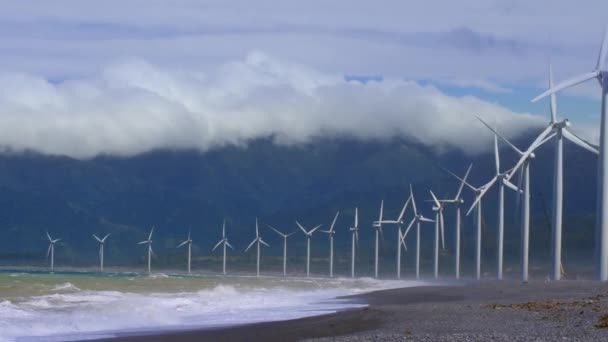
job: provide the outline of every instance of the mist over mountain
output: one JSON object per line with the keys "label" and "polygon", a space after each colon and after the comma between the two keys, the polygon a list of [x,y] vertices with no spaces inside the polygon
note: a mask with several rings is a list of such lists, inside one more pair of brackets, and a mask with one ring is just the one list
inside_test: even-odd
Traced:
{"label": "mist over mountain", "polygon": [[[337,259],[350,256],[350,237],[348,229],[352,224],[355,205],[359,207],[361,227],[360,256],[371,260],[373,233],[370,222],[377,218],[380,201],[385,199],[385,217],[396,217],[409,193],[409,183],[413,185],[418,206],[427,217],[433,217],[428,190],[432,189],[439,197],[454,196],[459,183],[439,169],[440,165],[462,175],[471,161],[474,165],[469,180],[475,187],[489,181],[494,171],[493,154],[483,154],[472,157],[455,148],[440,151],[400,139],[385,141],[361,141],[356,139],[334,138],[298,145],[277,145],[270,139],[257,139],[246,145],[218,147],[204,153],[193,150],[159,150],[130,157],[102,156],[87,160],[27,153],[3,154],[0,159],[0,264],[44,265],[47,243],[45,232],[63,240],[56,250],[57,265],[95,265],[97,258],[96,243],[90,234],[112,234],[106,246],[106,264],[111,265],[136,265],[143,259],[144,250],[135,243],[145,239],[151,226],[156,226],[154,238],[155,263],[167,266],[183,263],[183,253],[175,248],[191,228],[194,241],[194,254],[210,256],[212,247],[219,239],[222,219],[226,218],[228,237],[238,251],[228,253],[244,260],[249,258],[241,252],[253,237],[255,218],[286,231],[295,231],[295,219],[308,226],[323,224],[328,227],[336,211],[341,211],[336,228]],[[574,258],[589,258],[592,252],[595,204],[596,156],[565,143],[565,178],[564,259],[566,263]],[[548,258],[553,154],[550,143],[539,150],[531,168],[532,182],[532,258]],[[506,191],[506,262],[516,263],[519,250],[519,230],[513,192]],[[483,202],[484,228],[484,258],[492,260],[495,241],[496,192],[492,190]],[[463,258],[472,258],[473,216],[464,218],[463,237]],[[393,262],[396,228],[387,226],[382,247],[383,258]],[[271,247],[263,252],[268,256],[281,254],[280,241],[270,230],[262,228],[262,232]],[[320,233],[313,238],[313,257],[324,257],[327,253],[327,237]],[[447,251],[443,255],[448,259],[452,252],[453,210],[448,208],[446,214]],[[304,239],[297,233],[290,241],[290,253],[304,255]],[[513,165],[516,156],[506,148],[501,148],[503,168]],[[432,226],[423,227],[423,245],[431,245]],[[517,144],[523,147],[531,140],[533,131],[518,139]],[[471,202],[471,193],[465,188],[465,212]],[[406,221],[412,216],[409,210]]]}

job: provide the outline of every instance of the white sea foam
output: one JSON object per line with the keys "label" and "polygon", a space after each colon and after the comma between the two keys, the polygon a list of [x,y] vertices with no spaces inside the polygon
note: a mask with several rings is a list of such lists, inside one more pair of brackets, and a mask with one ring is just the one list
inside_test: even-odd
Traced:
{"label": "white sea foam", "polygon": [[56,286],[48,293],[12,300],[0,301],[0,341],[26,340],[45,341],[70,340],[105,337],[124,332],[139,332],[207,327],[291,319],[333,312],[339,309],[362,305],[334,299],[340,296],[393,287],[413,286],[420,283],[406,282],[384,282],[372,280],[349,281],[345,280],[300,280],[275,282],[268,286],[261,286],[248,280],[245,285],[237,278],[227,280],[218,280],[215,286],[194,291],[172,292],[143,292],[82,290],[70,283],[63,283]]}

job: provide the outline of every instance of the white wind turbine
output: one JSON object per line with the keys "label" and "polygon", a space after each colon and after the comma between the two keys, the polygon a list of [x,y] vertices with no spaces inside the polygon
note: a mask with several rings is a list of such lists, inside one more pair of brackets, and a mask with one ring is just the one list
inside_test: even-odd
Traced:
{"label": "white wind turbine", "polygon": [[444,208],[442,204],[437,198],[431,190],[430,192],[433,199],[434,205],[432,209],[435,211],[435,230],[434,253],[434,278],[438,279],[439,263],[439,234],[441,234],[442,249],[445,249],[445,242],[444,223],[443,210]]}
{"label": "white wind turbine", "polygon": [[[555,85],[532,100],[534,102],[549,95],[591,79],[597,79],[601,88],[602,103],[601,108],[600,140],[599,147],[597,211],[596,234],[596,270],[598,278],[602,281],[608,281],[608,156],[606,156],[608,144],[608,106],[607,102],[608,98],[608,67],[607,63],[608,51],[608,28],[607,26],[600,49],[596,65],[594,70],[574,77]],[[551,130],[550,126],[545,130]],[[556,174],[556,180],[560,176]]]}
{"label": "white wind turbine", "polygon": [[267,226],[278,234],[283,238],[283,275],[285,278],[286,274],[286,270],[287,250],[287,238],[292,235],[294,234],[294,232],[287,234],[285,234],[281,232],[275,228],[269,225],[267,225]]}
{"label": "white wind turbine", "polygon": [[416,255],[415,259],[416,269],[416,279],[419,279],[420,275],[420,222],[436,222],[432,220],[427,218],[417,212],[417,208],[411,184],[410,185],[410,195],[414,216],[403,235],[402,240],[404,241],[410,228],[416,223]]}
{"label": "white wind turbine", "polygon": [[54,271],[54,252],[55,244],[61,240],[62,239],[52,239],[49,233],[47,232],[46,234],[49,241],[49,246],[47,252],[47,258],[48,258],[50,254],[50,265],[51,271]]}
{"label": "white wind turbine", "polygon": [[153,253],[152,246],[152,237],[154,229],[152,226],[148,239],[140,242],[137,244],[145,244],[148,246],[147,251],[148,273],[151,273],[151,258]]}
{"label": "white wind turbine", "polygon": [[[462,191],[469,174],[473,164],[470,164],[467,170],[463,179],[460,184],[457,194],[452,199],[440,200],[439,202],[445,203],[452,204],[456,207],[456,215],[455,238],[455,275],[456,279],[460,279],[460,252],[461,230],[461,206],[464,202],[462,195]],[[444,169],[446,172],[451,173],[448,169]]]}
{"label": "white wind turbine", "polygon": [[352,233],[351,255],[351,277],[354,278],[355,276],[355,258],[356,246],[358,246],[358,240],[359,242],[358,235],[358,207],[355,208],[354,226],[349,229]]}
{"label": "white wind turbine", "polygon": [[321,227],[321,225],[319,225],[309,231],[306,230],[300,223],[296,221],[297,226],[301,229],[306,236],[307,240],[307,251],[306,272],[306,276],[309,277],[310,271],[310,242],[312,235],[317,229]]}
{"label": "white wind turbine", "polygon": [[334,227],[340,212],[338,211],[335,216],[333,220],[329,230],[325,231],[320,231],[329,235],[330,245],[330,262],[329,260],[330,266],[330,277],[333,277],[333,244],[335,232]]}
{"label": "white wind turbine", "polygon": [[[497,134],[494,134],[494,143],[495,175],[484,187],[476,197],[472,205],[469,209],[466,215],[468,216],[473,210],[477,204],[494,184],[498,183],[498,196],[497,237],[497,278],[501,281],[503,277],[504,233],[504,192],[505,186],[514,191],[519,192],[519,189],[509,181],[509,174],[510,170],[505,172],[500,172],[500,158],[498,146],[498,139]],[[489,127],[481,118],[477,117],[483,124]]]}
{"label": "white wind turbine", "polygon": [[383,199],[381,202],[379,217],[378,221],[375,221],[372,226],[375,228],[375,265],[374,270],[375,278],[378,278],[379,264],[378,265],[379,251],[379,242],[380,236],[382,233],[383,211]]}
{"label": "white wind turbine", "polygon": [[100,268],[100,272],[103,272],[104,270],[104,247],[106,239],[111,235],[109,234],[108,234],[101,239],[94,234],[92,236],[98,241],[99,245]]}
{"label": "white wind turbine", "polygon": [[223,269],[223,274],[226,275],[226,251],[227,251],[226,247],[230,247],[231,249],[235,249],[230,244],[226,236],[225,224],[225,220],[224,219],[222,226],[222,239],[213,247],[212,251],[213,251],[218,247],[223,244],[223,266],[222,271]]}
{"label": "white wind turbine", "polygon": [[[555,133],[555,154],[554,167],[553,188],[552,233],[552,278],[558,281],[561,277],[561,261],[563,202],[563,137],[577,145],[598,155],[597,149],[589,144],[569,130],[570,123],[568,119],[558,121],[557,114],[557,108],[555,91],[550,94],[550,103],[551,117],[548,126],[552,128],[552,133]],[[551,63],[549,63],[549,89],[554,88]]]}
{"label": "white wind turbine", "polygon": [[193,241],[191,238],[191,231],[189,228],[187,239],[177,246],[176,248],[180,248],[185,245],[187,245],[188,249],[187,269],[188,274],[191,274],[191,250]]}
{"label": "white wind turbine", "polygon": [[397,219],[395,220],[390,220],[378,221],[374,222],[375,225],[388,224],[396,224],[398,227],[397,234],[398,232],[397,241],[397,254],[396,258],[397,262],[396,261],[397,267],[397,278],[400,279],[401,267],[401,247],[403,238],[402,237],[403,233],[402,228],[404,215],[407,208],[411,199],[411,194],[406,201]]}
{"label": "white wind turbine", "polygon": [[256,217],[256,236],[252,242],[250,244],[245,250],[246,253],[254,244],[257,244],[257,251],[256,272],[256,276],[259,277],[260,273],[260,260],[261,252],[260,245],[262,244],[268,247],[270,246],[260,237],[259,231],[258,220]]}

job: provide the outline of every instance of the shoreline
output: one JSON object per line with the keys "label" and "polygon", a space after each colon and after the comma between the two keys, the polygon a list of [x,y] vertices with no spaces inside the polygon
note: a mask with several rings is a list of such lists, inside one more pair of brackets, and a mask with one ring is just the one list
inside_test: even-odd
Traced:
{"label": "shoreline", "polygon": [[201,341],[293,341],[308,340],[331,341],[419,341],[457,341],[474,340],[525,341],[529,340],[550,341],[563,338],[579,341],[591,341],[608,340],[608,328],[595,327],[603,315],[608,315],[608,284],[593,281],[567,280],[556,282],[536,281],[525,283],[513,280],[494,281],[486,280],[460,284],[420,286],[376,291],[339,298],[365,302],[367,307],[348,309],[328,314],[283,321],[252,323],[226,327],[208,328],[146,334],[121,334],[117,337],[101,339],[97,341],[167,341],[178,342]]}

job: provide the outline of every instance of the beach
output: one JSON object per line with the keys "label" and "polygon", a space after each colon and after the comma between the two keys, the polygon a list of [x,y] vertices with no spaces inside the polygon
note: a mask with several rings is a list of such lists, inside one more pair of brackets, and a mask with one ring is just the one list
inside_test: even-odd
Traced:
{"label": "beach", "polygon": [[297,341],[303,340],[318,341],[552,341],[560,340],[573,341],[608,341],[608,316],[601,317],[608,314],[608,284],[593,281],[577,280],[567,280],[558,282],[540,281],[524,283],[514,280],[503,280],[404,288],[378,291],[349,297],[350,300],[368,303],[367,307],[347,310],[325,315],[285,321],[259,323],[219,328],[164,333],[141,336],[126,335],[106,340],[115,342],[126,341]]}

